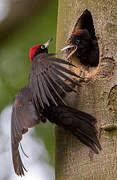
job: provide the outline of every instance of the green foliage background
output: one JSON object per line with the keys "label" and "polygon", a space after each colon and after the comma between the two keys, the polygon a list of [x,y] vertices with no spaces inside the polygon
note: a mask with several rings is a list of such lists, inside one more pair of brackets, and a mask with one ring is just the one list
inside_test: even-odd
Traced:
{"label": "green foliage background", "polygon": [[[13,103],[13,100],[15,95],[18,90],[26,85],[28,81],[28,76],[30,68],[29,51],[30,47],[31,47],[36,44],[44,43],[45,42],[52,37],[53,37],[54,41],[50,44],[49,52],[55,52],[56,33],[57,15],[57,0],[51,0],[49,4],[45,5],[47,6],[43,8],[40,10],[39,8],[39,14],[36,10],[36,13],[22,26],[16,31],[14,33],[10,33],[5,41],[1,44],[0,49],[0,110],[1,112],[3,108],[9,104]],[[54,150],[53,127],[50,123],[46,123],[46,124],[41,123],[35,130],[35,135],[39,137],[43,140],[50,155],[50,163],[54,165]]]}

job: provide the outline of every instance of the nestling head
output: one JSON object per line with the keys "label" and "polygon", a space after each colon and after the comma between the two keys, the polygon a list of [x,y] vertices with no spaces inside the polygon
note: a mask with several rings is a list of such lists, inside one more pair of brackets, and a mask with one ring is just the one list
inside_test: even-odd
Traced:
{"label": "nestling head", "polygon": [[88,31],[89,30],[83,29],[78,29],[77,31],[73,32],[73,34],[71,36],[70,44],[65,47],[62,49],[60,50],[62,51],[73,48],[72,52],[70,54],[67,58],[67,59],[71,57],[75,52],[81,50],[79,49],[84,49],[88,47],[89,43],[90,43],[91,37]]}
{"label": "nestling head", "polygon": [[[73,33],[71,39],[70,44],[75,45],[79,48],[79,46],[85,42],[85,43],[89,41],[90,41],[91,37],[88,31],[89,30],[83,29],[78,29],[77,31]],[[84,45],[85,47],[85,44]]]}

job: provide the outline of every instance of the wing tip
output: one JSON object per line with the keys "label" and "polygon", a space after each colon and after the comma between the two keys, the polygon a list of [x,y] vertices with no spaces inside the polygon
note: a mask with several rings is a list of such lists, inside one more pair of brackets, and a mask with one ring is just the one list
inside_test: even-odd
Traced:
{"label": "wing tip", "polygon": [[25,167],[21,161],[20,163],[17,168],[14,164],[14,170],[16,174],[17,175],[22,177],[25,176],[25,172],[28,172],[26,168]]}

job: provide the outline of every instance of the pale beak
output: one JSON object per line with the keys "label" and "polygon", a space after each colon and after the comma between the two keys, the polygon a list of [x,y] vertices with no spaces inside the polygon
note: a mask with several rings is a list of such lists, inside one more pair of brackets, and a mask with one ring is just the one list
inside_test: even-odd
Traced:
{"label": "pale beak", "polygon": [[43,44],[45,47],[46,49],[48,47],[50,43],[53,39],[52,37],[51,39],[47,41],[47,42]]}
{"label": "pale beak", "polygon": [[75,47],[75,45],[69,44],[69,45],[61,49],[61,51],[62,51]]}
{"label": "pale beak", "polygon": [[69,53],[71,54],[67,54],[69,55],[65,58],[68,59],[77,51],[77,47],[78,46],[74,45],[71,44],[61,49],[61,51],[68,50],[66,49],[75,48]]}

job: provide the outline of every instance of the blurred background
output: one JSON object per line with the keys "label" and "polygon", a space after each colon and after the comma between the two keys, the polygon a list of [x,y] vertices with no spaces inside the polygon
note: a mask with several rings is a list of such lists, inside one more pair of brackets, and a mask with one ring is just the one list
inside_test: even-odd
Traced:
{"label": "blurred background", "polygon": [[28,74],[30,69],[29,50],[33,45],[43,43],[52,37],[54,39],[49,48],[49,52],[55,52],[56,33],[57,17],[57,0],[5,0],[0,0],[0,180],[33,180],[54,180],[54,149],[53,126],[49,122],[45,124],[39,124],[35,129],[31,129],[23,138],[22,145],[25,152],[29,157],[28,159],[21,153],[24,164],[28,171],[25,175],[25,177],[20,178],[15,175],[13,168],[11,156],[10,137],[10,128],[11,112],[13,100],[15,95],[18,90],[26,85],[28,80]]}

